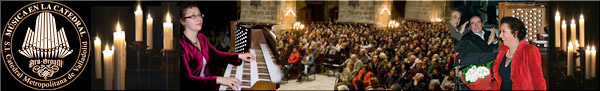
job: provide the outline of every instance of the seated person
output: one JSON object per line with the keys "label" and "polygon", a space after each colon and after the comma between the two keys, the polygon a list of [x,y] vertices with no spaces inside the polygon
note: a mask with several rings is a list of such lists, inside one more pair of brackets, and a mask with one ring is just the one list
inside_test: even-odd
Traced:
{"label": "seated person", "polygon": [[347,86],[352,86],[352,84],[350,83],[352,80],[356,75],[357,71],[354,71],[353,68],[353,63],[349,62],[348,64],[347,62],[346,68],[343,69],[343,71],[338,78],[339,80],[334,89],[340,88],[340,86],[344,86],[349,87]]}
{"label": "seated person", "polygon": [[396,83],[392,84],[387,90],[390,91],[397,91],[401,90],[401,86],[402,88],[401,84]]}
{"label": "seated person", "polygon": [[423,74],[419,73],[417,73],[412,79],[403,89],[404,90],[426,90],[426,86],[428,86],[425,82],[425,80],[424,82],[425,78]]}
{"label": "seated person", "polygon": [[431,90],[441,90],[440,85],[440,83],[438,79],[435,79],[430,81],[428,89]]}
{"label": "seated person", "polygon": [[379,85],[379,79],[378,81],[377,77],[371,77],[369,84],[369,86],[364,89],[367,90],[384,90],[384,88]]}
{"label": "seated person", "polygon": [[399,77],[400,78],[399,72],[397,68],[398,67],[392,67],[390,71],[387,73],[385,77],[386,77],[384,85],[385,88],[391,88],[388,86],[390,86],[395,83],[399,83],[400,81]]}
{"label": "seated person", "polygon": [[363,62],[357,59],[357,55],[355,54],[351,54],[350,59],[348,59],[342,63],[342,66],[344,66],[348,63],[350,62],[354,64],[353,68],[355,72],[356,71],[360,70],[363,65]]}
{"label": "seated person", "polygon": [[441,84],[440,88],[443,90],[450,90],[454,89],[454,77],[455,75],[454,70],[450,70],[450,72],[448,76],[444,77],[444,78]]}
{"label": "seated person", "polygon": [[362,67],[362,68],[352,81],[353,85],[355,86],[355,90],[364,90],[364,86],[368,84],[370,79],[374,74],[370,72],[367,66],[365,65],[363,66]]}
{"label": "seated person", "polygon": [[297,52],[297,48],[293,48],[292,53],[291,53],[287,63],[289,63],[285,66],[285,70],[284,70],[287,75],[289,71],[296,66],[298,62],[300,59],[300,55],[298,51]]}

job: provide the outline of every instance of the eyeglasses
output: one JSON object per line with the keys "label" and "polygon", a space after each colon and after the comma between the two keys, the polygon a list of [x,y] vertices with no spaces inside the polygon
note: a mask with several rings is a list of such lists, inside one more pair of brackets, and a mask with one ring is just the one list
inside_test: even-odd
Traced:
{"label": "eyeglasses", "polygon": [[192,18],[193,19],[204,18],[204,14],[196,14],[198,15],[193,15],[185,17],[183,18],[185,19]]}

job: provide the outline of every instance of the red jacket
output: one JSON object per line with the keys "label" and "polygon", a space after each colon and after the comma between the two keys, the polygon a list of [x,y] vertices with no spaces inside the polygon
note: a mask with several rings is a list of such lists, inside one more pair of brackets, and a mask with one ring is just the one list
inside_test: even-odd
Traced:
{"label": "red jacket", "polygon": [[[513,82],[512,86],[512,90],[546,90],[546,83],[542,71],[541,63],[541,59],[539,50],[536,46],[528,44],[525,40],[521,40],[519,44],[514,54],[513,53],[513,58],[511,64],[511,73],[510,77]],[[498,72],[502,59],[506,53],[509,47],[504,45],[499,48],[497,56],[492,66],[493,74],[493,78],[497,80],[495,80],[490,83],[491,90],[499,90],[501,85],[502,80]]]}
{"label": "red jacket", "polygon": [[288,60],[288,64],[293,64],[297,63],[300,59],[300,57],[298,56],[300,56],[299,52],[292,52]]}
{"label": "red jacket", "polygon": [[[356,77],[354,79],[353,77],[352,83],[355,87],[356,86],[355,82],[357,81],[355,80],[360,80],[362,77],[363,79],[363,83],[366,85],[368,85],[371,77],[372,77],[373,73],[372,73],[369,71],[360,70]],[[362,76],[364,74],[366,75],[363,77]]]}

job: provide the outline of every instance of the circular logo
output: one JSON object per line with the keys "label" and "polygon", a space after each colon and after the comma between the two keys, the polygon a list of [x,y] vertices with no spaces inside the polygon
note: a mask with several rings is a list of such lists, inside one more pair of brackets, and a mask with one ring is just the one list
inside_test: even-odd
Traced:
{"label": "circular logo", "polygon": [[85,24],[79,15],[72,9],[60,3],[49,1],[41,1],[29,4],[23,7],[13,14],[2,30],[1,51],[3,62],[6,68],[15,79],[22,84],[30,88],[37,90],[54,90],[62,88],[68,85],[79,77],[84,70],[88,60],[89,48],[90,41],[88,31]]}

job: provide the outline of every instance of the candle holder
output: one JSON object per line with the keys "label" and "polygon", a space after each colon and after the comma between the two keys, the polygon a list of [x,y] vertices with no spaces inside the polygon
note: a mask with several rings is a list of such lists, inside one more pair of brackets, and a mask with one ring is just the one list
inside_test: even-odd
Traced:
{"label": "candle holder", "polygon": [[136,59],[137,63],[136,70],[137,75],[136,80],[137,85],[138,83],[137,87],[140,88],[141,88],[140,81],[139,79],[142,77],[140,77],[141,73],[140,75],[141,60],[142,52],[146,52],[141,50],[143,50],[148,47],[141,41],[135,41],[133,44],[133,45],[128,46],[131,50],[136,51]]}
{"label": "candle holder", "polygon": [[[175,51],[171,50],[161,50],[160,52],[156,51],[154,51],[151,49],[147,49],[148,47],[145,43],[137,41],[133,41],[132,45],[127,45],[127,48],[137,53],[136,56],[137,66],[135,70],[137,76],[136,81],[138,90],[142,90],[143,88],[147,88],[152,87],[151,82],[152,84],[152,72],[163,72],[164,78],[167,82],[166,83],[165,89],[169,89],[169,84],[172,79],[169,77],[174,77],[172,73],[174,68],[168,68],[171,67],[175,67],[175,63],[168,63],[171,62],[176,62],[170,60],[176,60],[176,58]],[[142,85],[143,80],[149,81],[147,82],[149,83],[143,83],[147,85]],[[142,80],[142,75],[146,75],[147,79],[143,79]],[[142,63],[147,61],[147,65],[145,67]],[[161,65],[157,66],[154,63],[158,63]],[[154,62],[154,61],[158,61],[159,62]]]}
{"label": "candle holder", "polygon": [[[584,48],[579,48],[576,50],[575,51],[573,55],[573,59],[575,63],[573,64],[579,64],[579,66],[576,65],[575,72],[576,72],[574,77],[578,78],[577,79],[577,82],[582,83],[585,79],[585,71],[584,69],[585,67],[583,63],[584,62],[586,61],[581,59],[583,59],[583,53],[585,53],[585,50],[581,50]],[[579,59],[579,60],[576,59],[580,58]]]}

